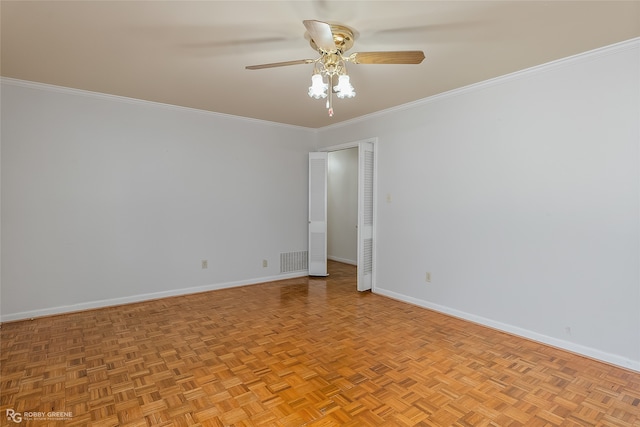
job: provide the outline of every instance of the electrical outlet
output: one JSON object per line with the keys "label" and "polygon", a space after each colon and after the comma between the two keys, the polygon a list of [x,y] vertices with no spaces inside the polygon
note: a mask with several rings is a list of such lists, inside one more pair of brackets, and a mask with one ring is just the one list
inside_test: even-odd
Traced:
{"label": "electrical outlet", "polygon": [[265,258],[262,262],[262,264],[263,268],[269,267],[268,266],[268,262]]}
{"label": "electrical outlet", "polygon": [[202,260],[201,263],[201,268],[203,269],[207,269],[208,267],[208,261],[206,260]]}
{"label": "electrical outlet", "polygon": [[431,283],[431,274],[430,272],[426,272],[426,276],[425,279],[427,283]]}

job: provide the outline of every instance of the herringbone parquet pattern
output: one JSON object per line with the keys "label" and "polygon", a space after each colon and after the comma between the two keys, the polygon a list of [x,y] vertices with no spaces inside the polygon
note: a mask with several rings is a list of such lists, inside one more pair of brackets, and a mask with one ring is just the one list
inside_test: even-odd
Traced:
{"label": "herringbone parquet pattern", "polygon": [[23,420],[23,425],[110,426],[493,426],[640,426],[640,374],[608,365],[370,293],[357,293],[354,282],[355,267],[331,262],[327,279],[296,279],[4,324],[1,333],[1,418],[3,425],[17,425],[5,416],[6,408],[20,413],[62,411],[73,414],[65,420]]}

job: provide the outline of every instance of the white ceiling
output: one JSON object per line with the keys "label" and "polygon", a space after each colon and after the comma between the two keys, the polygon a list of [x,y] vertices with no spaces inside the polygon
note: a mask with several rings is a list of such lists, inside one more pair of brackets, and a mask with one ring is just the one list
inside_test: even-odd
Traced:
{"label": "white ceiling", "polygon": [[[1,1],[1,72],[2,76],[314,128],[322,127],[592,49],[640,36],[640,1],[299,1]],[[347,65],[357,96],[352,99],[334,101],[335,117],[329,118],[323,101],[307,97],[313,65],[302,65],[247,71],[245,65],[317,58],[304,36],[303,19],[341,23],[355,29],[360,34],[350,51],[423,50],[427,58],[419,65]]]}

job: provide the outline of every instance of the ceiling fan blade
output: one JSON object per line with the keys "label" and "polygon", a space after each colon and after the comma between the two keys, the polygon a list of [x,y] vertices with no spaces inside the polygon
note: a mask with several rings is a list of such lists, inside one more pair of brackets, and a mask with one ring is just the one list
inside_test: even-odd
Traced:
{"label": "ceiling fan blade", "polygon": [[309,59],[304,59],[300,60],[296,60],[283,62],[263,64],[257,65],[246,66],[245,68],[250,70],[270,68],[285,66],[293,65],[306,64],[310,64],[315,62],[315,60]]}
{"label": "ceiling fan blade", "polygon": [[423,51],[390,51],[386,52],[382,51],[383,52],[364,52],[354,53],[349,56],[349,61],[350,61],[356,64],[420,64],[425,57]]}
{"label": "ceiling fan blade", "polygon": [[305,20],[303,22],[311,38],[319,49],[326,52],[336,52],[337,50],[331,28],[331,26],[327,23],[315,20]]}

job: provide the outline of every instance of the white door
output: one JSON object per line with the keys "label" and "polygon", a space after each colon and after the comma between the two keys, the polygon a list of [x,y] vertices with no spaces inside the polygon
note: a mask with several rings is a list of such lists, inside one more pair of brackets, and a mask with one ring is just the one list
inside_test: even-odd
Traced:
{"label": "white door", "polygon": [[369,142],[362,142],[358,144],[359,149],[358,160],[358,244],[357,277],[357,287],[358,291],[365,291],[372,289],[373,263],[373,232],[374,210],[374,152],[373,143]]}
{"label": "white door", "polygon": [[327,186],[328,152],[310,152],[309,157],[309,212],[308,245],[309,243],[308,256],[309,263],[308,267],[310,276],[327,276]]}

